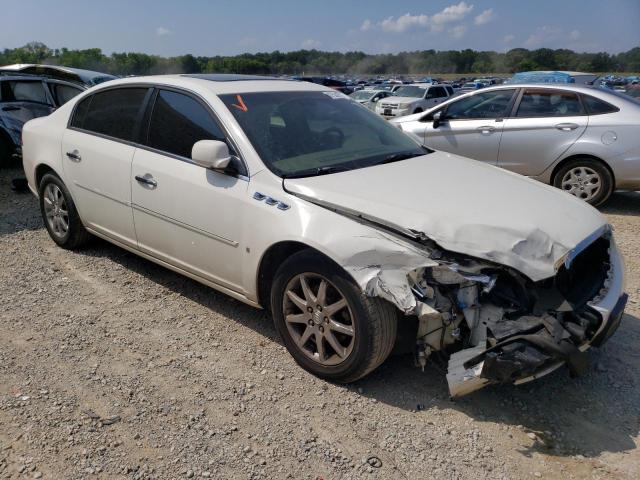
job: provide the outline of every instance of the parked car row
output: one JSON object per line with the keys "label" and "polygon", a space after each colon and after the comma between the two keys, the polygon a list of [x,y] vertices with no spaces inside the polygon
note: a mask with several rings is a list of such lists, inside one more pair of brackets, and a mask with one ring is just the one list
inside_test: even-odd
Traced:
{"label": "parked car row", "polygon": [[[268,309],[284,344],[299,366],[320,377],[350,383],[371,373],[405,337],[418,365],[425,366],[434,351],[449,354],[447,379],[451,396],[461,396],[490,384],[523,383],[539,378],[566,364],[574,376],[587,369],[587,348],[602,345],[617,329],[625,307],[623,262],[606,219],[588,204],[530,179],[456,155],[423,147],[420,126],[459,132],[442,143],[469,144],[469,151],[499,155],[496,138],[516,144],[533,157],[540,138],[524,127],[541,112],[540,129],[550,135],[571,139],[593,127],[591,140],[625,152],[630,134],[627,121],[638,112],[611,93],[531,87],[491,87],[456,98],[449,95],[436,109],[400,119],[402,130],[337,91],[316,83],[232,75],[178,75],[119,79],[78,94],[48,116],[30,120],[23,129],[23,162],[30,189],[38,198],[44,225],[55,244],[73,250],[95,235],[252,305]],[[580,173],[570,169],[569,184]]]}

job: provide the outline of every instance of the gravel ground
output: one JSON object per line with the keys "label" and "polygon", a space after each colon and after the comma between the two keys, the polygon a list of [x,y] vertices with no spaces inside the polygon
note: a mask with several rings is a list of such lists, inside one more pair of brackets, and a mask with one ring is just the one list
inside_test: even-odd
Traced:
{"label": "gravel ground", "polygon": [[265,314],[98,239],[80,253],[57,249],[43,228],[35,200],[30,194],[14,194],[8,181],[21,173],[17,168],[0,170],[0,478],[295,478],[314,479],[363,478],[381,479],[538,478],[638,478],[640,406],[640,193],[617,193],[604,209],[626,257],[630,300],[621,328],[602,349],[591,351],[592,370],[584,377],[571,380],[565,368],[529,385],[491,387],[456,402],[449,400],[442,366],[431,363],[423,374],[406,356],[393,357],[369,377],[351,386],[338,386],[320,380],[299,369],[279,341]]}

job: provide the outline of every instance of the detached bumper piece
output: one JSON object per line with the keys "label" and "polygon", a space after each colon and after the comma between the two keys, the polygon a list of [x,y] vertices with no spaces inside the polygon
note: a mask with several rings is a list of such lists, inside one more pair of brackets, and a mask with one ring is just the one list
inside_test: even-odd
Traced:
{"label": "detached bumper piece", "polygon": [[[540,317],[526,316],[514,321],[494,324],[487,329],[487,343],[496,342],[492,347],[480,346],[459,351],[450,357],[447,379],[452,397],[457,397],[468,394],[489,384],[522,383],[523,380],[535,378],[554,369],[563,364],[568,366],[571,376],[579,376],[588,369],[588,355],[585,348],[589,345],[599,346],[611,336],[619,326],[628,295],[623,294],[601,330],[602,317],[594,310],[589,308],[579,315],[572,313],[558,313],[557,316],[545,315]],[[595,328],[600,330],[592,339],[589,334]]]}

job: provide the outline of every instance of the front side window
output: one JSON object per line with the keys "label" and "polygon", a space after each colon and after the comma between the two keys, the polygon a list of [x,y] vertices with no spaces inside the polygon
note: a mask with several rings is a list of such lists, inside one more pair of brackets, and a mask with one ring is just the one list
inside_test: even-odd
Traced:
{"label": "front side window", "polygon": [[516,89],[502,89],[489,92],[480,93],[462,98],[449,104],[446,110],[446,118],[452,120],[484,119],[499,118],[505,116],[511,100]]}
{"label": "front side window", "polygon": [[297,91],[293,92],[269,92],[222,95],[220,97],[239,124],[266,166],[280,177],[309,176],[367,167],[377,164],[423,155],[426,151],[409,137],[370,110],[362,108],[348,97],[336,92]]}
{"label": "front side window", "polygon": [[147,145],[159,150],[190,159],[193,145],[199,140],[217,140],[224,141],[225,137],[219,126],[204,107],[198,101],[187,95],[166,90],[160,90],[157,96],[150,119]]}
{"label": "front side window", "polygon": [[594,115],[610,113],[616,112],[620,109],[604,101],[589,95],[583,95],[583,100],[589,114]]}
{"label": "front side window", "polygon": [[111,89],[96,93],[82,100],[77,106],[71,126],[126,141],[133,141],[144,104],[144,100],[148,89],[141,87]]}
{"label": "front side window", "polygon": [[408,85],[410,86],[403,86],[394,91],[395,96],[403,97],[424,98],[426,89],[423,87]]}
{"label": "front side window", "polygon": [[527,89],[523,95],[516,113],[516,117],[556,117],[580,115],[584,114],[578,95],[572,92],[556,90],[549,90]]}
{"label": "front side window", "polygon": [[29,102],[49,104],[44,86],[41,81],[8,81],[7,84],[9,88],[8,94],[4,101]]}

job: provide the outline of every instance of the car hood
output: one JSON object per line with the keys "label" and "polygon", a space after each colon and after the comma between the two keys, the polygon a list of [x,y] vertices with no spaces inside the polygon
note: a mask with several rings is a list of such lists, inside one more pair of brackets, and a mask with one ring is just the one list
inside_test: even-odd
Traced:
{"label": "car hood", "polygon": [[411,235],[422,233],[445,249],[509,266],[536,281],[555,275],[557,268],[573,249],[585,248],[585,239],[593,239],[594,233],[607,227],[605,219],[597,210],[586,203],[559,190],[516,174],[476,161],[444,152],[434,153],[394,163],[322,176],[284,180],[284,186],[288,192],[321,206]]}
{"label": "car hood", "polygon": [[384,99],[380,100],[380,102],[389,103],[395,103],[393,104],[400,103],[409,103],[418,102],[423,99],[420,98],[412,97],[391,96]]}

